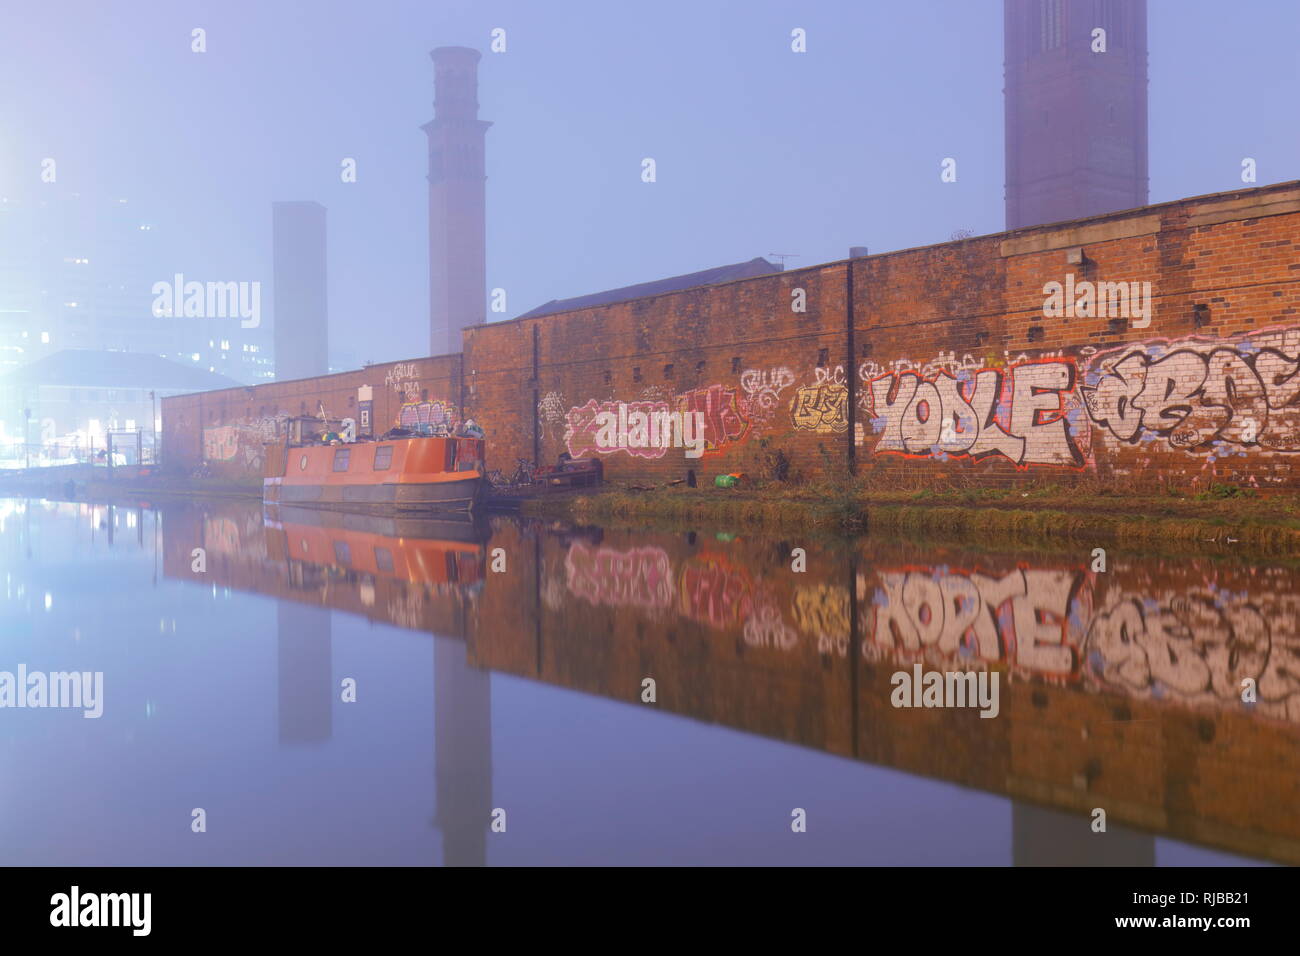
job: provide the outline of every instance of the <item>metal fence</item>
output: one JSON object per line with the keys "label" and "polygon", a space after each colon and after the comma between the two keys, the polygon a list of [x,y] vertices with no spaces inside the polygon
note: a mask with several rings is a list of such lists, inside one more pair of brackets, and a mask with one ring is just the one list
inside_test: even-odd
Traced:
{"label": "metal fence", "polygon": [[26,469],[78,465],[93,465],[107,467],[156,464],[155,447],[145,442],[142,430],[109,432],[103,442],[60,441],[39,443],[19,443],[0,445],[0,470]]}

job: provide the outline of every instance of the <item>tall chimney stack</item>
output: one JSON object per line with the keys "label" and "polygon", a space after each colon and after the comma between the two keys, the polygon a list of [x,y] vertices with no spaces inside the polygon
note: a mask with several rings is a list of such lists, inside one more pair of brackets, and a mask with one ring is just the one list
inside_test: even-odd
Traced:
{"label": "tall chimney stack", "polygon": [[1004,0],[1006,155],[1006,226],[1007,230],[1087,217],[1148,204],[1148,69],[1146,0]]}
{"label": "tall chimney stack", "polygon": [[461,329],[485,323],[486,276],[485,253],[485,133],[492,123],[478,119],[477,78],[478,51],[463,47],[439,47],[430,52],[435,66],[435,119],[421,127],[428,136],[429,158],[430,355],[458,353],[462,349]]}

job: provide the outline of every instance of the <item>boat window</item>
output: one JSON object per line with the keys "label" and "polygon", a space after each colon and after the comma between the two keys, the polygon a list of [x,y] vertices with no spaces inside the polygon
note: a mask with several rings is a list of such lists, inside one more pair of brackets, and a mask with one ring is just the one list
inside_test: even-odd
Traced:
{"label": "boat window", "polygon": [[333,472],[343,472],[347,471],[349,467],[350,449],[346,448],[341,448],[336,450],[333,462]]}
{"label": "boat window", "polygon": [[344,565],[351,565],[350,548],[349,543],[342,541],[335,541],[333,544],[334,555],[337,563]]}
{"label": "boat window", "polygon": [[387,470],[391,464],[393,450],[393,446],[389,445],[384,445],[376,448],[374,457],[373,470]]}
{"label": "boat window", "polygon": [[393,557],[390,550],[383,547],[375,546],[374,550],[377,569],[384,572],[393,572],[394,568],[393,563]]}

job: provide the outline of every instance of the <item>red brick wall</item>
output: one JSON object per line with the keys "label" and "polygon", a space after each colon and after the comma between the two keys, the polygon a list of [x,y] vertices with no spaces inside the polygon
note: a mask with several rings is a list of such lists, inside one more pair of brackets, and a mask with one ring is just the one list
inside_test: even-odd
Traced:
{"label": "red brick wall", "polygon": [[[861,263],[859,337],[871,350],[859,359],[862,411],[874,422],[867,441],[869,466],[884,478],[930,481],[972,474],[987,482],[1006,482],[1050,474],[1165,479],[1184,485],[1230,482],[1266,487],[1296,484],[1291,463],[1300,448],[1300,411],[1291,402],[1298,392],[1288,384],[1300,354],[1300,268],[1295,257],[1300,232],[1300,189],[1289,185],[1178,202],[1062,227],[1044,227],[869,259]],[[950,375],[958,380],[968,400],[981,379],[997,384],[996,418],[1011,436],[973,449],[963,428],[931,445],[936,428],[884,403],[898,394],[878,393],[867,384],[871,377],[921,398]],[[1110,316],[1045,316],[1045,284],[1065,281],[1070,272],[1077,282],[1150,282],[1150,326],[1134,329],[1135,317],[1113,329]],[[1031,390],[1072,380],[1072,387],[1032,395]],[[980,447],[1002,447],[976,462],[971,454]],[[1068,249],[1081,249],[1084,262],[1068,264]],[[1051,423],[1057,413],[1033,405],[1063,407],[1064,421]],[[944,418],[952,404],[965,419],[960,401],[942,401]]]}
{"label": "red brick wall", "polygon": [[458,419],[461,413],[461,357],[453,355],[373,365],[363,369],[316,378],[271,383],[163,399],[162,456],[164,466],[191,469],[206,460],[214,471],[234,478],[261,475],[263,443],[284,436],[285,419],[302,415],[316,416],[322,403],[329,418],[359,418],[357,404],[358,388],[371,385],[375,435],[397,424],[404,405],[409,413],[450,413]]}
{"label": "red brick wall", "polygon": [[[845,264],[841,263],[543,317],[470,329],[464,334],[468,408],[489,429],[491,466],[505,469],[517,457],[533,457],[535,437],[540,461],[550,463],[564,450],[578,458],[596,455],[596,415],[605,410],[617,415],[619,402],[629,411],[699,412],[703,417],[705,446],[699,458],[687,458],[686,447],[611,449],[605,456],[607,473],[617,477],[684,478],[689,469],[703,477],[750,466],[764,439],[771,450],[784,449],[811,471],[821,465],[820,446],[840,462],[846,454],[847,419],[818,431],[792,428],[790,406],[796,378],[813,378],[821,349],[826,351],[824,376],[843,364],[846,337]],[[791,312],[793,289],[805,289],[807,312]],[[534,336],[539,364],[533,379]],[[772,385],[769,399],[762,396],[764,382]]]}
{"label": "red brick wall", "polygon": [[[537,318],[481,326],[464,331],[462,413],[487,429],[489,466],[509,473],[519,457],[550,463],[564,450],[576,457],[602,456],[610,479],[677,480],[693,472],[702,485],[730,470],[768,478],[781,455],[795,480],[845,465],[852,452],[859,468],[886,485],[1009,484],[1033,480],[1163,480],[1191,488],[1221,481],[1259,487],[1297,487],[1292,464],[1300,451],[1300,291],[1300,184],[1290,183],[1169,203],[1113,215],[885,254]],[[1149,324],[1095,307],[1092,315],[1047,314],[1045,291],[1069,277],[1080,284],[1149,283]],[[252,421],[264,401],[232,391],[164,401],[164,451],[197,447],[191,422],[201,400],[208,425]],[[699,458],[661,435],[637,433],[640,415],[701,414],[705,446]],[[300,383],[278,383],[262,389],[288,389],[289,405],[327,389],[336,401],[374,370]],[[438,397],[456,394],[456,357],[413,361]],[[791,309],[797,292],[806,310]]]}

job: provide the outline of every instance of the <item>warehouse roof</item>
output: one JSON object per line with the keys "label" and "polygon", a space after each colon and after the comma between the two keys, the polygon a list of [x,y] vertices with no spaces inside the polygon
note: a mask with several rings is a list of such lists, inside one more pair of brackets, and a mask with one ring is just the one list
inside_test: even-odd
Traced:
{"label": "warehouse roof", "polygon": [[704,286],[783,271],[782,265],[772,263],[760,256],[749,261],[624,287],[567,299],[553,300],[517,317],[531,318],[550,314],[608,304],[700,286]]}

